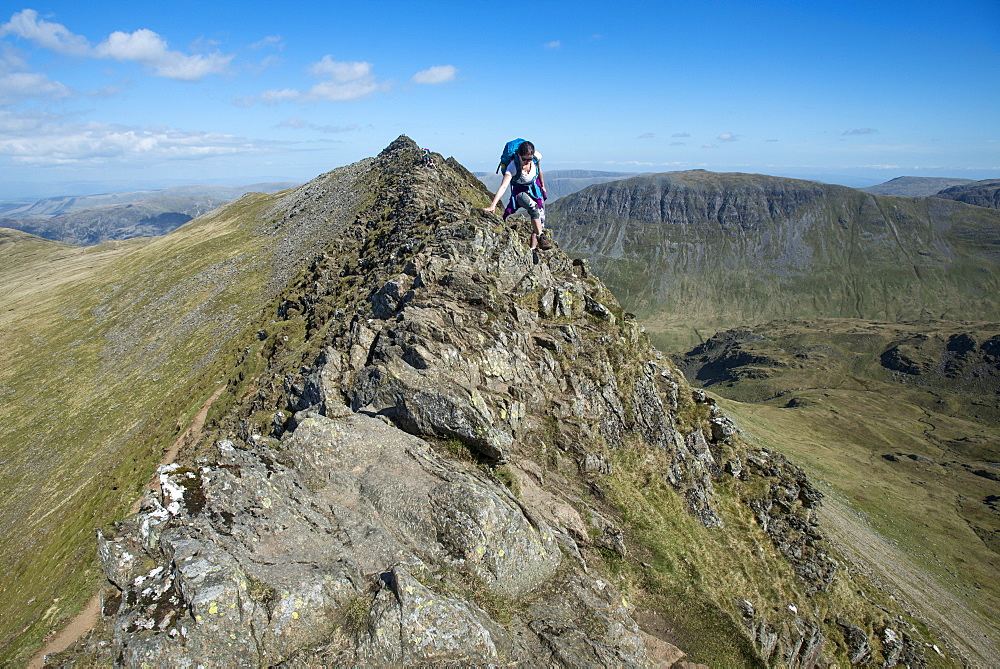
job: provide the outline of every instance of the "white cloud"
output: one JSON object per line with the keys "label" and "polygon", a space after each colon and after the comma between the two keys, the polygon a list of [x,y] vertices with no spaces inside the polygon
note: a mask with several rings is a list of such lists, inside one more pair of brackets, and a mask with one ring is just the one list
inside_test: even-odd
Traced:
{"label": "white cloud", "polygon": [[702,148],[711,149],[718,148],[716,147],[718,146],[713,143],[706,143],[702,145]]}
{"label": "white cloud", "polygon": [[322,60],[310,66],[308,70],[315,78],[328,78],[338,82],[347,82],[360,80],[371,76],[372,63],[366,62],[343,62],[333,61],[330,55],[325,55]]}
{"label": "white cloud", "polygon": [[846,136],[849,135],[859,135],[878,134],[879,131],[877,129],[869,128],[858,128],[845,131],[842,134]]}
{"label": "white cloud", "polygon": [[187,55],[177,51],[169,51],[167,43],[159,34],[147,29],[140,29],[130,33],[116,31],[94,49],[93,53],[96,57],[113,59],[121,61],[134,61],[154,69],[157,75],[169,78],[190,81],[198,80],[209,74],[223,72],[234,56],[225,56],[219,53]]}
{"label": "white cloud", "polygon": [[0,153],[14,163],[35,166],[52,166],[56,165],[121,163],[141,165],[170,160],[188,160],[246,153],[258,153],[273,149],[272,144],[239,136],[185,131],[168,128],[144,128],[102,123],[71,123],[61,117],[18,113],[0,110]]}
{"label": "white cloud", "polygon": [[35,42],[43,47],[59,53],[73,55],[90,55],[90,43],[82,36],[74,34],[61,24],[39,20],[37,11],[30,9],[25,9],[11,16],[10,21],[0,27],[0,37],[12,34]]}
{"label": "white cloud", "polygon": [[373,76],[366,76],[354,81],[341,82],[337,81],[324,81],[313,86],[302,98],[304,102],[325,101],[339,102],[359,99],[369,95],[379,88]]}
{"label": "white cloud", "polygon": [[115,31],[96,47],[92,47],[86,38],[71,32],[61,24],[40,20],[35,10],[26,9],[13,15],[9,22],[0,27],[0,37],[11,34],[33,41],[43,47],[59,53],[97,58],[106,58],[126,62],[136,62],[151,68],[157,76],[188,81],[198,80],[209,74],[223,72],[234,56],[217,53],[187,55],[181,52],[170,50],[165,39],[149,29],[140,29],[130,33]]}
{"label": "white cloud", "polygon": [[45,74],[27,72],[27,65],[12,49],[0,44],[0,105],[10,104],[31,98],[58,98],[70,96],[70,91],[64,84],[50,80]]}
{"label": "white cloud", "polygon": [[729,142],[738,140],[738,136],[732,133],[727,132],[721,134],[717,136],[717,139],[721,141],[725,141]]}
{"label": "white cloud", "polygon": [[449,82],[454,80],[458,69],[451,65],[444,65],[440,66],[434,66],[416,73],[411,80],[419,84],[440,84]]}
{"label": "white cloud", "polygon": [[689,138],[692,136],[688,133],[675,133],[671,137],[678,138]]}
{"label": "white cloud", "polygon": [[303,96],[298,90],[292,89],[283,89],[279,90],[270,90],[263,92],[260,96],[260,100],[265,104],[272,105],[287,101],[297,100]]}
{"label": "white cloud", "polygon": [[281,102],[292,101],[303,103],[325,101],[340,102],[363,98],[381,89],[385,89],[387,85],[379,83],[372,73],[373,64],[366,62],[351,61],[347,62],[335,61],[327,54],[322,60],[309,66],[307,70],[313,76],[323,80],[304,92],[294,89],[269,90],[262,93],[256,98],[245,98],[235,101],[239,106],[248,106],[258,100],[264,104],[273,105]]}
{"label": "white cloud", "polygon": [[647,132],[642,134],[637,137],[640,139],[650,139],[655,137],[654,133]]}
{"label": "white cloud", "polygon": [[557,40],[556,40],[545,43],[543,46],[550,49],[557,49],[561,47],[561,41]]}
{"label": "white cloud", "polygon": [[9,73],[0,73],[0,105],[10,104],[29,98],[55,98],[66,97],[70,94],[68,88],[61,83],[52,81],[42,74],[22,72],[11,72]]}

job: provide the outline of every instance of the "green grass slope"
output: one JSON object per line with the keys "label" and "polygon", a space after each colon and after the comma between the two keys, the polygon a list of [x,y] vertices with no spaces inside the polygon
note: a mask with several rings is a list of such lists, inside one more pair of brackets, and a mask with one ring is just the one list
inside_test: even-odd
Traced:
{"label": "green grass slope", "polygon": [[[360,208],[354,184],[365,172],[337,170],[291,192],[249,195],[188,224],[166,237],[74,247],[7,230],[0,232],[0,320],[0,398],[0,525],[0,622],[0,665],[24,662],[50,628],[66,620],[94,591],[96,574],[94,529],[126,514],[166,450],[217,386],[228,382],[231,391],[216,404],[232,404],[242,380],[227,378],[236,361],[274,317],[276,296]],[[307,208],[319,196],[337,204],[337,211]],[[283,336],[271,331],[264,339]]]}
{"label": "green grass slope", "polygon": [[547,218],[562,249],[587,258],[625,307],[642,318],[655,343],[666,350],[682,350],[723,328],[778,319],[822,317],[865,318],[893,321],[918,318],[958,319],[969,313],[988,319],[1000,318],[1000,212],[933,198],[903,198],[875,195],[844,187],[762,175],[713,173],[699,170],[637,177],[590,187],[551,204]]}
{"label": "green grass slope", "polygon": [[[894,324],[855,320],[801,320],[721,333],[679,360],[689,376],[728,401],[722,403],[748,433],[788,454],[822,484],[828,493],[827,514],[848,514],[864,532],[843,533],[841,541],[859,550],[855,555],[887,590],[924,613],[939,633],[967,644],[966,655],[977,663],[990,663],[1000,651],[1000,407],[1000,324],[925,322]],[[838,518],[827,518],[827,525],[836,531]]]}

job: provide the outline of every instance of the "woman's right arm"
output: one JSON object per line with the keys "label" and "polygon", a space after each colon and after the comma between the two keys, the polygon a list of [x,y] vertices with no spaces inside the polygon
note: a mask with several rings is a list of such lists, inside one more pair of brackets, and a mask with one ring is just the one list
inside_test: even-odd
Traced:
{"label": "woman's right arm", "polygon": [[512,175],[505,172],[503,179],[499,188],[494,196],[492,201],[489,207],[485,208],[485,211],[490,212],[495,211],[497,205],[500,200],[502,195],[508,187],[512,179]]}

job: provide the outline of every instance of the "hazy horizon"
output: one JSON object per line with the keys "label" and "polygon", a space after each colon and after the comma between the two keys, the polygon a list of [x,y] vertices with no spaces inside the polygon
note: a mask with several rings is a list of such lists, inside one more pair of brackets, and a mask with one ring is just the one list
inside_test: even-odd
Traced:
{"label": "hazy horizon", "polygon": [[[324,173],[320,172],[306,179],[277,176],[266,176],[243,178],[232,177],[194,181],[177,180],[155,181],[89,181],[44,183],[40,184],[11,182],[0,183],[0,201],[30,201],[62,197],[72,197],[141,191],[156,191],[181,186],[245,186],[262,183],[299,182],[304,183]],[[813,181],[856,188],[862,188],[878,185],[899,177],[954,178],[978,180],[1000,178],[1000,171],[977,176],[946,174],[929,174],[925,175],[899,174],[888,177],[882,176],[856,176],[832,174],[788,173],[755,171],[735,168],[708,169],[712,172],[739,172],[765,174],[773,176]],[[647,169],[625,170],[612,170],[589,166],[554,168],[561,170],[585,170],[601,172],[628,172],[638,174],[663,173],[683,170],[677,169],[653,170]],[[492,174],[492,170],[476,169],[477,174]],[[692,167],[683,169],[705,169]]]}
{"label": "hazy horizon", "polygon": [[993,0],[960,0],[952,4],[844,1],[817,4],[782,0],[697,3],[620,3],[611,12],[603,2],[542,3],[521,30],[507,31],[494,6],[453,2],[425,6],[390,0],[377,13],[362,5],[329,6],[312,0],[280,5],[252,0],[239,3],[193,3],[181,0],[164,5],[107,0],[98,12],[85,4],[54,0],[0,16],[0,198],[39,197],[203,183],[247,184],[263,180],[307,181],[326,171],[374,155],[401,134],[476,171],[491,171],[504,142],[518,136],[534,140],[549,168],[657,172],[697,168],[807,178],[852,186],[875,185],[903,175],[980,179],[1000,176],[1000,91],[981,73],[1000,70],[1000,5]]}

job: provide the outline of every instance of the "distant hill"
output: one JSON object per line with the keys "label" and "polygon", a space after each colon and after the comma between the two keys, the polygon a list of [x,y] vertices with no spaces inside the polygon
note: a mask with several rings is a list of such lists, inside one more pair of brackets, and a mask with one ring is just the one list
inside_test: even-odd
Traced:
{"label": "distant hill", "polygon": [[975,180],[956,178],[932,177],[914,177],[904,176],[895,178],[887,182],[873,186],[857,189],[865,192],[877,194],[910,197],[932,196],[944,189],[960,185],[975,183]]}
{"label": "distant hill", "polygon": [[256,184],[236,187],[195,185],[174,187],[161,190],[81,196],[69,196],[48,198],[34,202],[0,202],[0,227],[21,230],[40,237],[80,245],[92,245],[111,240],[166,234],[187,222],[249,192],[273,193],[293,187],[294,183],[281,182]]}
{"label": "distant hill", "polygon": [[1000,179],[990,179],[951,187],[943,190],[936,194],[935,197],[951,199],[982,207],[1000,209]]}
{"label": "distant hill", "polygon": [[226,203],[228,200],[206,197],[178,197],[165,196],[140,200],[130,204],[109,205],[77,210],[50,217],[10,218],[0,218],[0,226],[16,229],[44,238],[79,245],[94,245],[110,240],[163,235],[179,227],[185,223]]}
{"label": "distant hill", "polygon": [[295,182],[273,182],[238,186],[188,185],[172,187],[164,189],[88,195],[82,196],[58,196],[30,202],[0,202],[0,214],[12,218],[31,218],[56,216],[97,207],[126,204],[141,201],[166,197],[206,197],[226,201],[235,199],[249,192],[273,193],[300,185]]}
{"label": "distant hill", "polygon": [[[547,170],[543,169],[543,175],[549,197],[548,204],[591,185],[608,182],[638,175],[637,173],[578,170]],[[478,172],[474,175],[486,185],[488,189],[495,193],[502,180],[502,175],[483,172]]]}
{"label": "distant hill", "polygon": [[586,258],[626,308],[638,314],[657,343],[668,351],[686,347],[721,329],[782,318],[864,318],[893,321],[921,318],[1000,318],[1000,212],[942,199],[886,197],[840,186],[761,175],[711,172],[697,170],[642,176],[590,187],[551,204],[547,217],[558,244],[568,253]]}

